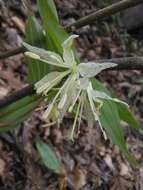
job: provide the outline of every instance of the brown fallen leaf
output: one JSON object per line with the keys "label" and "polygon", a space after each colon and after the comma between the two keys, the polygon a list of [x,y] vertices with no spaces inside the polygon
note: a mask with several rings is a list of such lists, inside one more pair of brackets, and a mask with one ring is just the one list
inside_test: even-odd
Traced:
{"label": "brown fallen leaf", "polygon": [[115,176],[112,181],[113,181],[112,186],[111,184],[110,190],[132,190],[133,189],[133,185],[132,181],[126,179],[120,176]]}
{"label": "brown fallen leaf", "polygon": [[123,176],[127,176],[129,173],[129,169],[125,163],[124,165],[123,161],[120,165],[120,175]]}
{"label": "brown fallen leaf", "polygon": [[17,89],[15,90],[21,89],[22,84],[21,83],[20,77],[19,76],[15,76],[15,75],[12,71],[8,70],[2,70],[4,71],[0,71],[0,75],[1,79],[5,80],[6,82],[7,80],[8,88],[13,89]]}
{"label": "brown fallen leaf", "polygon": [[61,177],[59,179],[59,190],[66,190],[67,188],[67,177],[65,176]]}
{"label": "brown fallen leaf", "polygon": [[75,190],[78,190],[82,188],[86,183],[86,172],[83,170],[82,170],[77,166],[74,171],[73,181],[74,187]]}
{"label": "brown fallen leaf", "polygon": [[111,155],[107,154],[104,159],[109,168],[113,171],[115,168],[113,164]]}
{"label": "brown fallen leaf", "polygon": [[61,171],[62,174],[60,176],[58,182],[59,180],[59,190],[67,190],[67,184],[68,178],[66,168],[65,170],[64,165],[62,165],[62,173]]}
{"label": "brown fallen leaf", "polygon": [[4,87],[0,87],[0,98],[2,98],[8,94],[9,90]]}
{"label": "brown fallen leaf", "polygon": [[4,160],[0,158],[0,177],[2,177],[4,175],[6,164]]}

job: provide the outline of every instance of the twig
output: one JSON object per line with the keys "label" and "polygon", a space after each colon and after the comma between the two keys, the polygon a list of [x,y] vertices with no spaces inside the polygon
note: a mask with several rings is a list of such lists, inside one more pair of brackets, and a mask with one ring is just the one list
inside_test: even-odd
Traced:
{"label": "twig", "polygon": [[[123,58],[119,58],[107,59],[94,60],[97,62],[101,62],[99,63],[106,62],[112,62],[118,64],[118,66],[117,67],[113,67],[112,70],[143,70],[143,57],[127,57]],[[11,95],[9,95],[9,96],[2,99],[0,99],[0,108],[4,107],[24,97],[29,96],[35,93],[34,86],[32,85],[28,85],[28,86],[16,92]]]}
{"label": "twig", "polygon": [[124,0],[120,1],[104,8],[97,11],[94,11],[93,13],[86,16],[73,23],[72,23],[65,27],[68,29],[73,28],[71,27],[79,28],[92,23],[92,22],[100,20],[106,17],[110,16],[114,14],[122,11],[128,8],[133,7],[139,4],[143,3],[143,0]]}
{"label": "twig", "polygon": [[17,91],[10,95],[5,97],[2,99],[0,99],[0,108],[2,108],[10,104],[19,100],[24,97],[32,95],[35,93],[34,87],[33,85],[29,85]]}
{"label": "twig", "polygon": [[[97,21],[102,19],[108,16],[110,16],[114,14],[124,10],[128,8],[133,7],[139,4],[143,3],[143,0],[123,0],[121,1],[120,1],[104,8],[94,12],[93,13],[82,18],[77,21],[66,26],[65,25],[65,29],[69,30],[73,28],[71,27],[79,28],[92,23],[93,21]],[[0,59],[6,58],[20,53],[23,53],[24,50],[23,47],[20,47],[13,50],[10,50],[10,51],[3,54],[0,54]]]}
{"label": "twig", "polygon": [[0,59],[8,58],[8,57],[16,55],[20,53],[23,53],[25,49],[22,45],[21,47],[18,47],[14,49],[7,52],[3,53],[0,54]]}
{"label": "twig", "polygon": [[137,56],[135,57],[130,57],[116,58],[108,59],[100,60],[96,60],[96,61],[101,63],[104,62],[112,62],[117,64],[119,66],[109,69],[112,70],[143,70],[143,57],[141,56]]}

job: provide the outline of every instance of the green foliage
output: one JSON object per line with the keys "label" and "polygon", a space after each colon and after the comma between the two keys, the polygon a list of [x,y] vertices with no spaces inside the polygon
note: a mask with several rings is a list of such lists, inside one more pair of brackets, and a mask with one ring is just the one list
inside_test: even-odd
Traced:
{"label": "green foliage", "polygon": [[46,167],[54,172],[54,173],[59,174],[61,173],[61,164],[58,160],[55,154],[51,148],[51,147],[44,143],[43,141],[39,140],[37,141],[36,142],[36,146],[42,161]]}
{"label": "green foliage", "polygon": [[[46,47],[45,38],[42,27],[41,26],[38,22],[36,18],[32,15],[29,12],[29,14],[26,26],[26,40],[29,44],[34,45],[45,48]],[[49,66],[45,63],[40,62],[42,61],[35,60],[28,58],[26,58],[26,62],[28,67],[28,73],[27,80],[28,82],[34,84],[32,83],[36,82],[42,78],[48,72],[49,68]]]}
{"label": "green foliage", "polygon": [[123,131],[121,127],[120,126],[120,119],[117,108],[115,104],[116,103],[114,103],[110,101],[104,101],[103,105],[101,109],[100,116],[100,120],[103,127],[107,133],[111,138],[113,143],[119,146],[120,149],[124,155],[132,164],[136,165],[136,163],[135,161],[130,154],[126,146],[125,139],[124,141]]}
{"label": "green foliage", "polygon": [[117,104],[118,111],[119,113],[120,119],[129,124],[133,129],[140,130],[141,129],[140,126],[139,122],[137,121],[133,114],[129,109],[130,108],[128,108],[122,104]]}
{"label": "green foliage", "polygon": [[30,115],[32,111],[36,108],[39,103],[39,97],[37,96],[28,96],[24,98],[9,105],[4,108],[0,109],[0,132],[8,131],[9,130],[15,128],[20,125],[21,122],[25,121]]}
{"label": "green foliage", "polygon": [[[134,117],[132,113],[129,111],[128,107],[123,104],[119,102],[116,102],[116,103],[109,100],[105,100],[101,109],[100,115],[101,123],[103,127],[108,134],[111,138],[114,144],[117,144],[124,155],[132,164],[136,165],[136,163],[135,161],[130,154],[128,150],[125,142],[122,128],[119,126],[121,125],[120,122],[122,120],[124,121],[133,127],[133,128],[138,130],[140,127],[137,121]],[[107,93],[110,94],[108,90],[98,81],[96,79],[92,79],[92,83],[94,88],[97,90],[102,90],[102,91]]]}
{"label": "green foliage", "polygon": [[[137,120],[134,115],[129,109],[127,106],[119,102],[116,102],[116,106],[118,110],[118,115],[119,113],[120,120],[125,122],[134,129],[139,130],[141,129],[140,126],[139,122]],[[93,85],[96,89],[104,92],[110,96],[111,96],[111,94],[100,82],[95,79],[92,79],[92,83]]]}
{"label": "green foliage", "polygon": [[58,19],[56,9],[53,0],[37,0],[38,7],[39,9],[43,24],[43,27],[46,33],[47,45],[47,49],[51,50],[58,53],[62,54],[62,47],[61,45],[63,42],[68,36],[68,35],[65,31],[60,25],[58,21]]}

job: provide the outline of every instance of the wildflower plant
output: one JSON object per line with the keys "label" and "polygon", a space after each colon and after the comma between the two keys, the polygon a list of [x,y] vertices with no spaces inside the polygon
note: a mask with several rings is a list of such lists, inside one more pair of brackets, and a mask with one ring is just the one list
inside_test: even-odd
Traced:
{"label": "wildflower plant", "polygon": [[[125,141],[123,130],[120,126],[122,121],[124,121],[134,129],[140,131],[140,125],[139,123],[129,109],[128,105],[124,102],[112,97],[110,92],[105,88],[103,84],[94,78],[102,71],[109,68],[116,67],[116,63],[102,63],[94,62],[80,63],[76,55],[75,57],[74,39],[78,37],[77,35],[73,35],[69,36],[68,34],[60,24],[55,5],[53,0],[36,0],[42,23],[41,25],[33,14],[31,10],[28,13],[28,17],[26,25],[26,38],[23,44],[27,52],[25,53],[26,57],[26,62],[28,73],[27,78],[27,82],[34,85],[36,93],[29,95],[18,100],[3,108],[0,108],[0,132],[5,132],[20,126],[21,122],[25,121],[39,104],[42,98],[46,99],[47,106],[42,118],[48,123],[44,126],[52,125],[54,123],[60,123],[67,112],[71,113],[74,117],[73,125],[70,133],[70,137],[73,141],[75,132],[75,127],[80,125],[82,119],[86,120],[89,127],[93,126],[95,122],[98,122],[105,138],[107,133],[112,140],[112,142],[118,146],[123,154],[128,160],[132,164],[136,165],[136,162],[130,154]],[[56,173],[61,173],[60,167],[55,155],[47,145],[41,141],[37,141],[36,146],[45,166],[51,169]]]}
{"label": "wildflower plant", "polygon": [[[98,122],[103,133],[106,139],[106,135],[101,125],[99,114],[100,116],[100,109],[103,104],[103,100],[109,100],[122,103],[128,106],[125,102],[118,100],[120,99],[113,98],[108,95],[104,92],[93,89],[90,79],[94,77],[98,74],[103,70],[116,66],[116,64],[108,62],[102,63],[92,62],[82,63],[78,64],[74,52],[72,48],[73,40],[79,36],[75,35],[72,35],[66,39],[62,44],[63,50],[63,55],[61,56],[54,52],[31,46],[31,45],[24,43],[23,44],[26,48],[28,50],[25,55],[37,60],[42,61],[48,64],[58,67],[64,68],[64,71],[56,71],[50,72],[39,81],[35,85],[35,87],[37,94],[41,94],[47,98],[48,94],[56,88],[57,92],[46,110],[43,115],[43,119],[54,122],[61,122],[66,112],[71,112],[74,116],[74,121],[70,137],[73,141],[75,128],[75,127],[79,119],[79,126],[82,117],[88,121],[88,124],[90,124],[90,118],[94,118],[94,120]],[[89,109],[89,113],[86,113],[87,106]]]}

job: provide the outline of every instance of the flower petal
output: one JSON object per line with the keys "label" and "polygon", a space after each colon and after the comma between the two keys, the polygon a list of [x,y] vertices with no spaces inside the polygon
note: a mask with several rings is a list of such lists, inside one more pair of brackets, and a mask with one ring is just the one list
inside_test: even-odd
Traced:
{"label": "flower petal", "polygon": [[88,87],[90,82],[88,78],[81,78],[78,80],[79,86],[79,88],[83,90],[86,90]]}
{"label": "flower petal", "polygon": [[[59,90],[53,99],[51,104],[49,105],[48,109],[44,112],[43,117],[43,119],[47,119],[52,110],[54,105],[55,105],[57,99],[62,92],[65,87],[66,83],[66,81],[61,88]],[[67,80],[68,80],[68,79],[67,78]],[[56,108],[56,110],[57,110],[57,109]]]}
{"label": "flower petal", "polygon": [[80,63],[78,66],[78,70],[81,76],[86,77],[88,78],[93,77],[95,76],[103,70],[105,70],[105,69],[117,66],[117,64],[113,63],[106,62],[104,63],[88,62],[86,63]]}
{"label": "flower petal", "polygon": [[69,66],[70,67],[74,64],[76,64],[74,53],[72,49],[73,41],[74,39],[78,37],[78,35],[71,35],[68,39],[64,41],[62,45],[63,49],[63,57],[65,64]]}
{"label": "flower petal", "polygon": [[95,105],[93,100],[92,91],[92,87],[91,83],[90,83],[87,89],[87,93],[90,105],[92,112],[96,121],[98,121],[99,117],[98,116],[98,111],[95,107]]}
{"label": "flower petal", "polygon": [[[58,105],[58,108],[61,114],[61,120],[65,114],[68,110],[69,108],[72,104],[74,95],[75,95],[76,91],[76,84],[75,77],[71,75],[69,78],[68,80],[67,78],[67,82],[61,93],[61,99]],[[65,100],[66,98],[66,102]]]}
{"label": "flower petal", "polygon": [[38,94],[42,93],[46,93],[45,94],[52,88],[56,85],[68,74],[69,74],[69,71],[64,71],[66,72],[52,72],[48,74],[35,84],[35,87]]}
{"label": "flower petal", "polygon": [[96,99],[97,98],[109,100],[121,103],[127,106],[128,108],[128,104],[127,103],[116,98],[113,98],[108,95],[105,93],[100,91],[92,90],[91,93],[94,99],[95,98]]}
{"label": "flower petal", "polygon": [[[31,58],[40,60],[49,64],[54,65],[59,67],[63,67],[67,68],[68,67],[64,64],[63,60],[60,55],[54,52],[45,50],[44,49],[35,47],[28,44],[24,42],[23,41],[23,45],[28,51],[28,53],[25,53],[25,55],[31,57]],[[31,55],[30,53],[31,51]]]}

